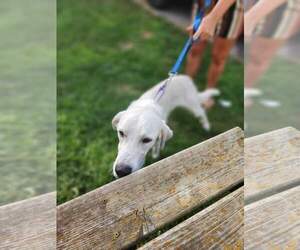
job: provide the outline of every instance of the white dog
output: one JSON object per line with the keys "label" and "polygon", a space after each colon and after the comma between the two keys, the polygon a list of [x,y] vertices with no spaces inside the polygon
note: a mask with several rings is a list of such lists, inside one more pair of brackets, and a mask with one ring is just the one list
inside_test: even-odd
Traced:
{"label": "white dog", "polygon": [[131,103],[127,109],[116,114],[112,121],[113,128],[118,131],[119,142],[118,147],[118,155],[113,166],[113,173],[116,178],[125,176],[141,168],[144,163],[146,155],[151,148],[152,150],[152,157],[157,158],[160,152],[164,147],[166,141],[172,137],[173,133],[166,123],[168,117],[172,110],[179,106],[190,110],[199,120],[205,130],[209,131],[210,125],[205,110],[201,104],[209,98],[218,95],[219,91],[215,89],[209,89],[203,92],[199,93],[191,78],[184,75],[180,75],[174,77],[168,84],[164,93],[158,101],[156,98],[157,94],[164,81],[158,84],[146,92],[137,100]]}

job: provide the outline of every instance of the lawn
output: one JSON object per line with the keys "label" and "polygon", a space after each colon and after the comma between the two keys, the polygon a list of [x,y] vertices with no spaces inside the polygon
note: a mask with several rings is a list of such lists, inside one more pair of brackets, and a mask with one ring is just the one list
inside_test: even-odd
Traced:
{"label": "lawn", "polygon": [[[253,105],[245,110],[245,121],[247,125],[247,129],[245,131],[247,137],[256,135],[274,130],[285,127],[290,126],[300,129],[300,100],[299,95],[300,91],[299,76],[299,63],[287,60],[277,55],[274,59],[270,67],[258,82],[257,88],[261,89],[263,95],[253,99]],[[279,101],[281,105],[277,108],[272,108],[264,107],[260,102],[262,99]]]}
{"label": "lawn", "polygon": [[[129,0],[97,0],[81,1],[63,0],[58,2],[58,91],[57,124],[58,128],[57,163],[57,179],[58,203],[62,203],[114,180],[111,173],[117,147],[117,137],[111,126],[111,120],[116,113],[127,107],[129,103],[155,84],[165,78],[187,38],[186,34],[159,18],[154,17]],[[212,130],[208,133],[204,132],[195,118],[189,113],[181,109],[176,110],[172,115],[169,122],[170,127],[175,131],[174,137],[168,142],[165,150],[162,154],[161,159],[236,126],[243,126],[243,65],[234,60],[230,59],[220,83],[222,98],[232,100],[233,108],[225,109],[217,106],[207,113],[212,125]],[[196,82],[200,90],[204,88],[205,78],[209,60],[209,51],[207,51],[203,66]],[[146,165],[154,162],[148,157]]]}
{"label": "lawn", "polygon": [[56,184],[56,55],[56,8],[55,1],[40,1],[30,0],[24,1],[13,0],[9,1],[2,1],[0,5],[0,31],[2,35],[0,41],[1,54],[0,59],[0,205],[28,198],[56,190]]}

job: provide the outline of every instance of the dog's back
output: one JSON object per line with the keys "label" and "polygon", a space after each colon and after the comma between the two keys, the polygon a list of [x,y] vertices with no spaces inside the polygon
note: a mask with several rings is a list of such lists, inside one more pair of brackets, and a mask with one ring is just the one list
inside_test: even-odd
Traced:
{"label": "dog's back", "polygon": [[[162,96],[159,100],[158,103],[164,110],[167,114],[171,112],[174,108],[180,106],[186,106],[186,100],[190,98],[198,98],[198,93],[197,89],[192,80],[189,76],[183,75],[179,75],[173,77],[171,81],[169,81]],[[155,100],[155,98],[160,88],[165,82],[165,80],[156,85],[152,88],[143,94],[139,99],[140,100],[147,99],[151,99]]]}

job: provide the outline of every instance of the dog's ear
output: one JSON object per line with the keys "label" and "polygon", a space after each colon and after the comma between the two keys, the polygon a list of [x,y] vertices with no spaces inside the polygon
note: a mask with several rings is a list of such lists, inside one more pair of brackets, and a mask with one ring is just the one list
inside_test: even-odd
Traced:
{"label": "dog's ear", "polygon": [[112,120],[112,126],[115,131],[117,128],[117,126],[122,116],[125,112],[126,111],[122,111],[118,113],[117,113]]}
{"label": "dog's ear", "polygon": [[163,126],[162,130],[163,136],[164,137],[166,141],[170,139],[171,137],[172,139],[173,133],[173,132],[166,123],[167,122],[163,121]]}
{"label": "dog's ear", "polygon": [[163,121],[162,129],[161,131],[160,148],[163,149],[165,145],[165,142],[171,138],[172,138],[173,134],[173,132],[166,123],[167,122]]}
{"label": "dog's ear", "polygon": [[164,149],[165,145],[165,142],[170,139],[173,135],[173,131],[169,128],[165,121],[162,121],[162,128],[160,133],[153,146],[152,151],[152,157],[155,159],[159,157],[160,153],[160,151]]}

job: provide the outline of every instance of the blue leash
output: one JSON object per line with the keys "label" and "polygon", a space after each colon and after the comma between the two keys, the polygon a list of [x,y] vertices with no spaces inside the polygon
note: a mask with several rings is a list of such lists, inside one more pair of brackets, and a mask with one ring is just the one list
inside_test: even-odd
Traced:
{"label": "blue leash", "polygon": [[[159,89],[155,98],[158,102],[164,93],[167,86],[168,82],[170,82],[174,76],[178,74],[180,68],[187,54],[192,46],[194,41],[193,37],[190,37],[185,44],[174,65],[169,73],[169,77]],[[211,0],[205,0],[205,5],[203,9],[199,9],[199,10],[195,17],[193,24],[193,32],[195,33],[198,29],[205,13],[205,9],[209,7],[211,4]]]}

